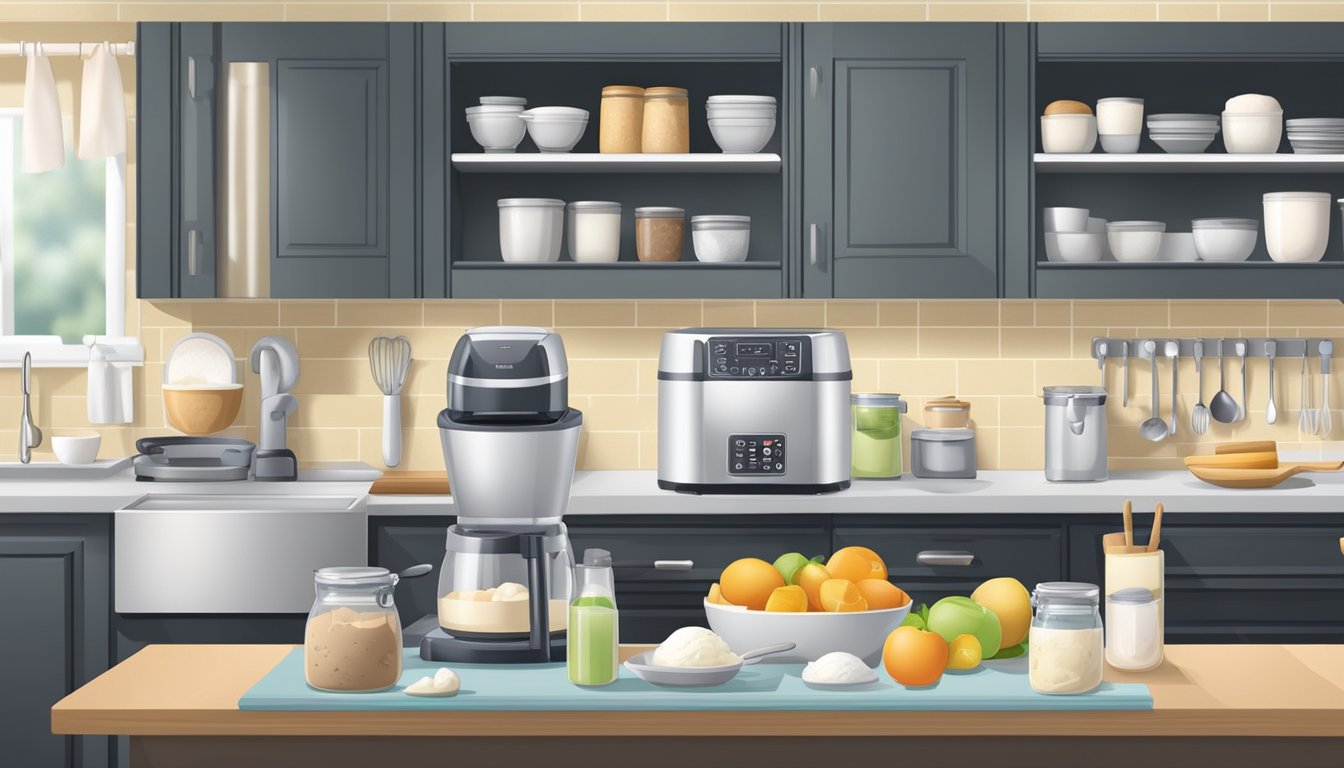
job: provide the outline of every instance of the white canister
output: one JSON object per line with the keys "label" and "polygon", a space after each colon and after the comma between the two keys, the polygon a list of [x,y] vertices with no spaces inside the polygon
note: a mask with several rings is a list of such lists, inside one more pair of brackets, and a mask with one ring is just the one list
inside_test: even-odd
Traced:
{"label": "white canister", "polygon": [[735,262],[745,261],[748,255],[750,239],[750,217],[737,215],[702,215],[692,217],[691,223],[693,250],[698,261],[710,263]]}
{"label": "white canister", "polygon": [[1316,262],[1321,260],[1328,245],[1331,195],[1324,192],[1274,192],[1263,195],[1265,242],[1270,258],[1277,262]]}
{"label": "white canister", "polygon": [[565,204],[562,200],[538,198],[507,198],[498,200],[501,256],[505,262],[553,262],[559,259],[563,233]]}
{"label": "white canister", "polygon": [[1137,135],[1141,133],[1143,126],[1144,100],[1140,98],[1120,97],[1098,99],[1096,110],[1097,131],[1101,135]]}
{"label": "white canister", "polygon": [[605,201],[579,201],[568,204],[568,248],[570,256],[575,262],[618,262],[620,250],[620,227],[622,207],[620,203]]}
{"label": "white canister", "polygon": [[1151,670],[1161,664],[1164,654],[1163,625],[1161,613],[1161,600],[1150,590],[1139,586],[1117,590],[1106,598],[1105,628],[1105,651],[1107,663],[1118,669],[1137,671]]}

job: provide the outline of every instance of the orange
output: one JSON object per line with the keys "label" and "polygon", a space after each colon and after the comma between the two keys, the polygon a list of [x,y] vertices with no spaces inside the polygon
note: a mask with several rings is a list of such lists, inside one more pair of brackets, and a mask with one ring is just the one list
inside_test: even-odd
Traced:
{"label": "orange", "polygon": [[808,563],[795,572],[792,583],[802,587],[808,598],[809,610],[814,611],[821,611],[820,588],[823,583],[833,577],[824,565],[816,563]]}
{"label": "orange", "polygon": [[792,585],[777,588],[772,592],[764,609],[769,612],[806,612],[808,608],[808,598],[801,586]]}
{"label": "orange", "polygon": [[772,592],[777,588],[785,586],[783,576],[769,562],[756,558],[743,558],[730,563],[722,572],[719,582],[722,597],[734,605],[743,606],[756,610],[763,610]]}
{"label": "orange", "polygon": [[976,636],[969,634],[956,636],[949,645],[949,659],[947,663],[947,669],[958,670],[972,670],[981,664],[983,656],[981,644]]}
{"label": "orange", "polygon": [[714,604],[725,605],[733,605],[728,600],[723,597],[720,585],[717,582],[712,584],[707,597],[707,601]]}
{"label": "orange", "polygon": [[826,567],[834,578],[842,578],[857,582],[867,579],[879,579],[886,580],[888,576],[886,565],[876,552],[866,547],[858,546],[849,546],[836,551],[826,563]]}
{"label": "orange", "polygon": [[871,579],[865,579],[856,583],[856,587],[865,599],[870,610],[890,609],[899,608],[910,602],[910,597],[900,588],[885,580]]}
{"label": "orange", "polygon": [[868,609],[868,604],[854,583],[846,579],[832,578],[822,583],[819,593],[822,610],[828,612],[849,612],[864,611]]}
{"label": "orange", "polygon": [[885,669],[892,678],[902,685],[915,687],[932,685],[940,679],[949,662],[949,646],[940,635],[911,626],[901,626],[890,633],[883,646],[883,661]]}

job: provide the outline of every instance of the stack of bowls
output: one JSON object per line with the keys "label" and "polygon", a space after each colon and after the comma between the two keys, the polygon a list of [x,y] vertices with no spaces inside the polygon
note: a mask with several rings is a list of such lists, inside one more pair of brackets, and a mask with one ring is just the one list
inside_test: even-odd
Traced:
{"label": "stack of bowls", "polygon": [[526,128],[521,116],[526,106],[526,99],[520,97],[500,96],[486,96],[480,98],[480,105],[466,108],[466,116],[472,136],[486,153],[513,153],[525,134]]}
{"label": "stack of bowls", "polygon": [[1147,122],[1149,137],[1167,153],[1202,153],[1213,141],[1215,136],[1219,131],[1219,118],[1215,115],[1199,114],[1169,113],[1149,115]]}
{"label": "stack of bowls", "polygon": [[710,131],[715,141],[724,153],[756,153],[761,151],[773,136],[776,126],[776,99],[772,96],[750,95],[717,95],[708,97],[706,109]]}
{"label": "stack of bowls", "polygon": [[519,115],[526,124],[528,133],[539,150],[544,153],[566,153],[573,149],[584,134],[589,116],[588,110],[573,107],[557,106],[548,106],[525,110]]}
{"label": "stack of bowls", "polygon": [[1244,262],[1253,253],[1258,237],[1258,221],[1253,219],[1231,218],[1205,218],[1192,220],[1195,249],[1200,259],[1207,262]]}
{"label": "stack of bowls", "polygon": [[1106,234],[1088,225],[1096,220],[1090,217],[1090,210],[1081,208],[1052,207],[1044,209],[1043,218],[1046,258],[1052,262],[1100,262],[1104,258]]}
{"label": "stack of bowls", "polygon": [[1161,249],[1163,237],[1166,227],[1165,223],[1154,221],[1116,221],[1107,223],[1107,240],[1111,252],[1118,262],[1150,262],[1156,260]]}
{"label": "stack of bowls", "polygon": [[1286,120],[1288,138],[1294,153],[1303,154],[1335,154],[1344,153],[1344,119],[1334,118],[1306,118]]}

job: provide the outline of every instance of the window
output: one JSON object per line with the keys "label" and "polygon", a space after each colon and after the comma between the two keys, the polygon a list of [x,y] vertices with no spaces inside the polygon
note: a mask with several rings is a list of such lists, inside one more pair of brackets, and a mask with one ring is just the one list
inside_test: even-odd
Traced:
{"label": "window", "polygon": [[18,343],[34,351],[35,362],[87,360],[86,337],[122,337],[125,332],[125,157],[85,160],[75,157],[72,131],[66,126],[67,161],[63,168],[39,174],[22,174],[22,111],[4,108],[0,113],[0,338],[0,364],[13,364],[9,351]]}

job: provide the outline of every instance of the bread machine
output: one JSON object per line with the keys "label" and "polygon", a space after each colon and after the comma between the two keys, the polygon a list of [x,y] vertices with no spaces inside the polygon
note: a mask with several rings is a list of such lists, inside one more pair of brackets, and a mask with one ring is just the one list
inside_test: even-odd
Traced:
{"label": "bread machine", "polygon": [[851,478],[851,425],[850,400],[852,372],[844,333],[828,330],[739,328],[688,328],[665,333],[661,346],[658,373],[658,487],[687,493],[828,493],[849,487]]}

